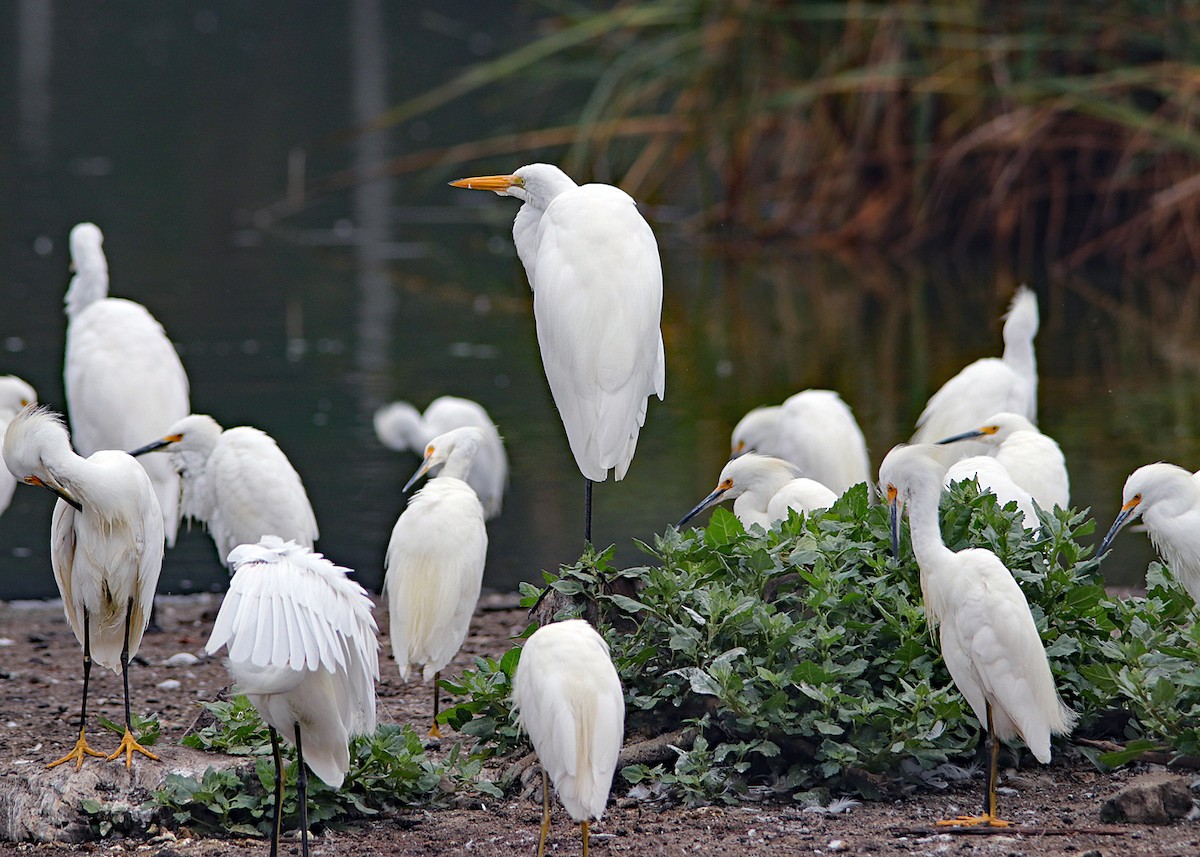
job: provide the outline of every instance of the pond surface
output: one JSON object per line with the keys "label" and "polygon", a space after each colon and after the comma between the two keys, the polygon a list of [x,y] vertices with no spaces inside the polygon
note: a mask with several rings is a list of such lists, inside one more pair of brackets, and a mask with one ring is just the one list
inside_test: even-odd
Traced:
{"label": "pond surface", "polygon": [[[18,46],[0,83],[0,261],[0,370],[33,382],[42,401],[62,411],[63,294],[69,278],[66,236],[73,223],[92,219],[105,233],[113,294],[145,303],[177,344],[191,379],[193,409],[228,425],[253,424],[274,436],[302,475],[321,526],[320,550],[378,588],[386,544],[417,458],[383,449],[370,428],[374,408],[399,397],[423,407],[438,394],[466,395],[487,407],[507,441],[513,473],[503,515],[492,524],[486,584],[505,589],[579,556],[584,490],[548,393],[536,348],[529,291],[510,239],[516,201],[444,187],[456,175],[508,171],[533,158],[525,155],[407,173],[385,180],[340,183],[291,210],[276,203],[287,194],[289,152],[303,145],[308,188],[330,174],[404,152],[479,137],[486,132],[466,105],[374,135],[336,138],[335,133],[496,50],[517,28],[512,16],[463,3],[415,14],[369,0],[337,5],[220,3],[202,7],[136,3],[94,5],[25,1],[0,10],[0,43]],[[910,429],[928,394],[971,359],[1000,353],[1000,316],[1017,281],[992,261],[895,265],[758,247],[718,253],[679,230],[677,212],[648,209],[662,248],[666,287],[663,323],[668,365],[666,402],[653,402],[628,478],[597,485],[594,536],[599,545],[615,543],[622,563],[640,562],[633,539],[649,541],[714,487],[733,424],[745,411],[808,387],[836,388],[856,411],[876,464]],[[1095,508],[1103,530],[1116,514],[1124,478],[1135,466],[1159,459],[1197,468],[1197,295],[1047,278],[1037,283],[1044,323],[1039,338],[1041,428],[1060,441],[1071,471],[1073,503]],[[48,554],[49,493],[21,488],[0,522],[0,598],[55,595]],[[208,537],[194,527],[166,557],[160,591],[223,588],[226,577]],[[1135,583],[1152,555],[1143,535],[1121,537],[1105,571],[1114,582]]]}

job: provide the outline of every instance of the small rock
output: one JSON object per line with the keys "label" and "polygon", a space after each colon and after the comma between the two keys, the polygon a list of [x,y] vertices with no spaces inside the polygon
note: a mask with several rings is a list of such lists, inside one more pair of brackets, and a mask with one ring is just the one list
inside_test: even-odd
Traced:
{"label": "small rock", "polygon": [[1192,799],[1189,784],[1185,778],[1162,772],[1139,775],[1127,786],[1104,802],[1100,809],[1101,820],[1108,822],[1167,824],[1186,816],[1192,808]]}
{"label": "small rock", "polygon": [[847,850],[847,845],[845,841],[840,839],[835,839],[830,841],[826,847],[829,852],[841,852]]}
{"label": "small rock", "polygon": [[192,666],[199,662],[200,658],[188,652],[180,652],[163,661],[163,666]]}
{"label": "small rock", "polygon": [[181,681],[174,679],[168,679],[157,684],[156,687],[163,690],[172,691],[180,689],[181,685]]}

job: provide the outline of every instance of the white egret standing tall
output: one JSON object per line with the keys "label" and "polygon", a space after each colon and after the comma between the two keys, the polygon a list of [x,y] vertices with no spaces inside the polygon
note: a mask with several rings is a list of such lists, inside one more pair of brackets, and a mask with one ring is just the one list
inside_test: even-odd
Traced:
{"label": "white egret standing tall", "polygon": [[132,735],[128,674],[129,660],[137,651],[149,618],[164,549],[162,517],[150,479],[136,461],[122,451],[101,450],[84,459],[72,450],[67,430],[57,415],[32,405],[19,412],[10,423],[3,442],[4,460],[13,475],[27,484],[45,486],[60,498],[54,509],[51,532],[52,565],[68,621],[83,648],[84,669],[79,738],[73,751],[50,764],[50,768],[73,759],[80,768],[86,756],[104,756],[86,744],[87,699],[92,661],[123,675],[125,732],[119,747],[106,759],[114,760],[124,753],[129,768],[135,750],[157,761]]}
{"label": "white egret standing tall", "polygon": [[[1003,328],[1004,349],[1002,358],[984,358],[973,362],[947,381],[931,396],[918,420],[912,443],[930,443],[982,425],[991,415],[1000,412],[1014,412],[1037,424],[1037,373],[1034,340],[1040,325],[1036,293],[1024,286],[1018,289],[1011,302]],[[983,451],[964,447],[963,454],[974,454]]]}
{"label": "white egret standing tall", "polygon": [[473,400],[452,396],[441,396],[431,401],[423,414],[408,402],[396,401],[380,408],[375,412],[373,422],[377,437],[385,446],[398,451],[412,451],[422,455],[427,444],[435,437],[458,427],[475,426],[484,431],[484,439],[466,480],[477,494],[489,520],[499,515],[508,481],[508,460],[499,431],[484,408]]}
{"label": "white egret standing tall", "polygon": [[1005,826],[996,811],[998,741],[1020,736],[1040,763],[1051,759],[1050,735],[1068,733],[1076,717],[1059,699],[1042,642],[1022,589],[997,555],[985,549],[949,550],[941,539],[938,507],[944,472],[938,447],[900,445],[889,452],[880,468],[880,485],[891,508],[893,549],[897,554],[900,507],[907,507],[913,550],[918,564],[927,622],[938,629],[943,658],[954,682],[987,732],[991,753],[982,814],[938,823]]}
{"label": "white egret standing tall", "polygon": [[828,508],[836,502],[838,495],[821,483],[800,475],[801,469],[790,462],[771,456],[754,453],[746,453],[727,462],[721,472],[717,487],[680,520],[677,526],[681,527],[702,511],[724,500],[734,499],[734,513],[746,527],[757,524],[768,530],[776,522],[786,517],[791,509],[807,512],[820,508]]}
{"label": "white egret standing tall", "polygon": [[590,543],[592,482],[605,480],[612,469],[616,480],[623,479],[632,460],[651,394],[663,398],[665,387],[664,344],[659,327],[662,303],[662,272],[655,236],[630,196],[614,186],[596,183],[579,186],[556,166],[532,163],[511,174],[460,179],[451,185],[516,197],[524,202],[513,223],[514,242],[532,288],[537,336],[548,383],[576,461],[585,479],[585,540]]}
{"label": "white egret standing tall", "polygon": [[[81,456],[103,449],[129,450],[149,438],[161,436],[170,425],[190,412],[187,376],[176,351],[157,320],[140,304],[125,299],[108,297],[109,280],[101,230],[92,223],[79,223],[70,232],[70,248],[75,274],[66,293],[67,330],[64,369],[65,392],[73,442]],[[166,459],[141,461],[152,481],[163,514],[166,543],[173,546],[178,526],[179,478]]]}
{"label": "white egret standing tall", "polygon": [[[34,389],[25,381],[15,376],[0,376],[0,439],[1,441],[9,423],[22,408],[36,402],[37,398]],[[4,512],[10,504],[16,485],[16,478],[5,469],[0,474],[0,513]]]}
{"label": "white egret standing tall", "polygon": [[442,737],[438,724],[440,671],[452,660],[465,639],[480,592],[488,542],[482,505],[466,481],[474,458],[484,439],[483,431],[475,427],[461,427],[432,439],[426,448],[423,463],[404,488],[406,492],[421,476],[440,467],[440,472],[412,497],[394,527],[386,553],[384,589],[389,603],[391,645],[401,678],[406,681],[414,664],[423,667],[423,679],[434,681],[433,715],[430,736]]}
{"label": "white egret standing tall", "polygon": [[377,629],[369,596],[361,586],[347,577],[348,570],[293,542],[266,535],[259,543],[238,545],[229,557],[234,573],[205,650],[211,655],[227,645],[229,669],[239,691],[245,693],[268,726],[275,766],[275,803],[270,854],[277,855],[282,822],[283,782],[279,735],[296,747],[299,766],[297,781],[303,854],[307,856],[307,767],[329,786],[340,787],[350,766],[349,740],[353,735],[372,735],[376,725],[375,683],[379,677]]}
{"label": "white egret standing tall", "polygon": [[1156,549],[1195,602],[1200,606],[1200,476],[1175,465],[1159,462],[1140,467],[1129,476],[1124,484],[1121,509],[1101,544],[1098,555],[1106,553],[1118,532],[1126,525],[1140,516]]}
{"label": "white egret standing tall", "polygon": [[584,620],[572,619],[540,627],[524,644],[513,681],[513,703],[541,763],[543,784],[543,816],[537,856],[543,855],[550,822],[548,774],[571,818],[581,824],[584,857],[588,854],[589,821],[602,818],[623,741],[624,701],[621,685],[604,639]]}
{"label": "white egret standing tall", "polygon": [[264,535],[273,535],[311,549],[319,535],[316,519],[300,477],[273,438],[255,427],[241,426],[224,430],[210,415],[192,414],[169,426],[164,437],[130,452],[136,457],[157,450],[167,451],[171,465],[182,479],[179,517],[191,517],[208,527],[223,565],[230,567],[229,553],[238,545],[257,543]]}

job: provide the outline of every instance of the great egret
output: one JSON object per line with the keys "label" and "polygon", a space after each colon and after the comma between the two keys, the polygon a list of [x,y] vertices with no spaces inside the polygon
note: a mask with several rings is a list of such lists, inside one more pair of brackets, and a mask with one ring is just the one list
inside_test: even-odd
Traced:
{"label": "great egret", "polygon": [[128,674],[129,659],[137,652],[149,617],[164,550],[162,515],[150,479],[136,461],[122,451],[101,450],[84,459],[72,450],[66,428],[58,415],[34,405],[21,410],[10,423],[3,442],[4,463],[16,478],[28,484],[46,487],[60,498],[54,509],[51,531],[51,560],[66,616],[83,649],[83,686],[79,737],[74,749],[48,767],[74,760],[79,769],[86,756],[104,756],[86,744],[87,698],[92,661],[123,675],[126,730],[119,746],[107,759],[112,761],[124,753],[129,768],[135,750],[156,761],[158,757],[138,743],[132,735]]}
{"label": "great egret", "polygon": [[477,427],[461,427],[434,438],[427,446],[422,464],[405,487],[406,492],[421,476],[440,467],[440,472],[413,496],[395,524],[386,553],[384,588],[388,598],[392,649],[401,678],[407,681],[412,666],[423,666],[423,680],[434,679],[432,737],[442,737],[437,721],[439,706],[439,674],[458,651],[466,637],[481,587],[488,541],[481,502],[465,480],[485,436]]}
{"label": "great egret", "polygon": [[734,429],[731,439],[732,456],[752,451],[781,458],[798,466],[802,474],[823,484],[839,496],[852,486],[861,482],[870,483],[870,466],[865,439],[850,409],[835,391],[812,389],[793,394],[782,405],[755,408],[744,416]]}
{"label": "great egret", "polygon": [[548,382],[577,464],[585,478],[585,541],[590,542],[592,482],[605,480],[611,468],[617,480],[623,479],[632,460],[651,394],[663,398],[665,386],[664,345],[659,327],[662,302],[662,272],[655,236],[630,196],[614,186],[599,184],[578,185],[555,165],[531,164],[508,175],[476,177],[450,182],[455,187],[491,191],[523,201],[513,225],[514,242],[532,288],[537,337]]}
{"label": "great egret", "polygon": [[442,396],[429,403],[423,415],[409,402],[397,401],[380,408],[374,414],[374,427],[381,444],[398,451],[412,451],[422,455],[427,444],[436,436],[462,426],[476,426],[484,432],[484,439],[466,480],[475,491],[484,508],[486,519],[492,519],[499,515],[508,481],[508,460],[499,432],[484,408],[472,400],[451,396]]}
{"label": "great egret", "polygon": [[727,462],[723,468],[716,488],[680,520],[677,526],[681,527],[703,510],[727,499],[734,499],[734,513],[746,527],[757,524],[768,530],[776,522],[787,517],[790,509],[806,512],[832,506],[837,498],[833,491],[817,481],[801,476],[801,471],[796,465],[776,457],[754,453],[746,453]]}
{"label": "great egret", "polygon": [[347,577],[347,570],[302,546],[268,535],[256,543],[236,546],[229,558],[234,573],[205,649],[210,655],[227,646],[229,670],[239,690],[245,693],[268,726],[275,765],[275,799],[270,855],[277,855],[282,820],[283,784],[279,735],[296,747],[299,766],[297,782],[303,855],[307,855],[307,765],[325,784],[340,788],[350,765],[349,737],[374,733],[376,724],[375,683],[379,677],[377,626],[371,612],[373,604],[363,588]]}
{"label": "great egret", "polygon": [[988,417],[980,427],[939,441],[942,445],[972,440],[984,443],[1016,484],[1029,493],[1039,506],[1048,510],[1056,507],[1069,508],[1069,479],[1064,457],[1057,442],[1043,433],[1023,416],[1008,412],[1001,412]]}
{"label": "great egret", "polygon": [[[37,401],[36,391],[26,382],[15,376],[0,376],[0,439],[2,439],[8,424],[21,409]],[[4,512],[10,504],[16,485],[16,478],[6,470],[0,471],[0,513]]]}
{"label": "great egret", "polygon": [[130,452],[136,457],[157,450],[166,450],[171,466],[182,478],[179,514],[202,522],[209,529],[223,565],[230,567],[229,553],[236,545],[257,543],[264,535],[274,535],[310,549],[318,537],[317,523],[301,479],[273,438],[256,428],[245,426],[224,429],[209,415],[192,414],[172,424],[162,438]]}
{"label": "great egret", "polygon": [[983,813],[976,817],[963,817],[938,824],[1006,826],[996,811],[997,741],[1020,736],[1040,763],[1048,763],[1051,757],[1050,735],[1069,733],[1076,717],[1059,699],[1042,642],[1022,589],[1002,562],[988,549],[949,550],[942,541],[939,520],[939,505],[944,469],[936,447],[899,445],[887,454],[880,468],[880,484],[891,508],[893,547],[897,546],[900,506],[907,507],[913,550],[919,567],[923,600],[929,626],[938,628],[942,654],[950,674],[981,724],[985,723],[991,748]]}
{"label": "great egret", "polygon": [[[128,450],[150,438],[160,436],[173,423],[190,413],[188,380],[178,354],[154,317],[140,303],[108,296],[109,280],[101,230],[92,223],[80,223],[71,230],[69,244],[75,273],[65,297],[68,319],[64,368],[65,391],[73,443],[80,454],[85,456],[102,449]],[[153,483],[164,520],[164,532],[168,546],[174,545],[178,524],[179,478],[165,458],[141,461]]]}
{"label": "great egret", "polygon": [[550,822],[548,774],[571,818],[581,824],[584,856],[588,855],[589,821],[602,818],[623,740],[624,700],[621,685],[604,639],[584,620],[573,619],[542,626],[529,637],[522,650],[513,681],[513,702],[542,766],[543,792],[543,815],[537,856],[543,855]]}
{"label": "great egret", "polygon": [[1022,516],[1024,528],[1038,528],[1039,522],[1033,496],[1015,481],[1005,466],[997,459],[988,455],[973,455],[954,462],[946,471],[944,478],[944,487],[950,487],[953,483],[973,479],[977,481],[980,492],[990,492],[996,496],[998,505],[1002,507],[1014,501]]}
{"label": "great egret", "polygon": [[1195,602],[1200,605],[1200,477],[1176,465],[1159,462],[1139,467],[1127,479],[1123,488],[1121,509],[1101,544],[1098,555],[1106,553],[1118,532],[1126,525],[1140,516],[1156,549]]}
{"label": "great egret", "polygon": [[[967,365],[931,396],[918,420],[911,443],[931,443],[981,425],[993,414],[1000,412],[1017,412],[1035,424],[1037,417],[1037,373],[1034,340],[1039,327],[1039,315],[1036,294],[1023,286],[1018,288],[1011,302],[1003,328],[1004,349],[1002,358],[984,358]],[[963,454],[982,453],[982,449],[963,448]]]}

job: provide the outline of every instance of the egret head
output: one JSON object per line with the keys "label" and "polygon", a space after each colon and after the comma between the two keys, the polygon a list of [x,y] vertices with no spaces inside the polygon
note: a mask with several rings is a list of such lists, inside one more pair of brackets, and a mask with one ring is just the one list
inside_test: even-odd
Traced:
{"label": "egret head", "polygon": [[717,487],[681,519],[676,526],[680,528],[702,511],[725,500],[734,500],[747,492],[762,487],[768,497],[788,482],[801,476],[799,469],[790,463],[772,456],[747,453],[727,461],[721,472]]}
{"label": "egret head", "polygon": [[42,406],[31,404],[20,410],[13,418],[4,436],[3,449],[4,460],[11,473],[21,482],[46,488],[77,509],[82,508],[79,500],[58,478],[56,465],[74,455],[67,430],[61,416]]}
{"label": "egret head", "polygon": [[1156,506],[1177,505],[1181,511],[1195,502],[1198,487],[1195,476],[1183,468],[1167,463],[1160,462],[1139,467],[1126,480],[1122,495],[1122,505],[1116,518],[1102,541],[1097,555],[1101,556],[1106,553],[1118,532],[1126,525]]}
{"label": "egret head", "polygon": [[376,435],[382,444],[390,449],[401,451],[422,449],[424,439],[421,426],[421,413],[409,402],[397,401],[384,406],[376,410],[373,416],[373,424]]}
{"label": "egret head", "polygon": [[749,452],[768,452],[773,449],[782,410],[780,406],[763,406],[752,409],[736,424],[731,436],[731,459]]}
{"label": "egret head", "polygon": [[16,376],[0,376],[0,420],[6,420],[10,419],[23,408],[37,401],[36,393],[30,385]]}
{"label": "egret head", "polygon": [[406,492],[423,476],[440,468],[437,476],[451,477],[465,480],[475,456],[484,440],[483,430],[473,426],[464,426],[444,433],[432,439],[426,446],[422,464],[402,489]]}
{"label": "egret head", "polygon": [[470,177],[450,182],[451,186],[477,190],[487,190],[503,196],[511,196],[544,209],[555,196],[567,190],[577,187],[576,183],[559,168],[549,164],[537,163],[521,167],[512,174]]}
{"label": "egret head", "polygon": [[1021,415],[1009,412],[1001,412],[990,416],[980,427],[937,441],[940,446],[964,440],[975,440],[994,445],[998,445],[1002,443],[1014,433],[1020,431],[1038,432],[1037,428],[1027,419]]}
{"label": "egret head", "polygon": [[136,457],[150,452],[163,451],[170,453],[173,467],[182,475],[186,476],[198,470],[202,470],[220,437],[223,429],[211,416],[200,414],[191,414],[175,422],[162,437],[128,453]]}
{"label": "egret head", "polygon": [[936,500],[940,495],[943,477],[946,471],[943,453],[939,454],[939,447],[931,444],[899,444],[886,455],[879,469],[879,482],[881,494],[889,505],[892,553],[894,557],[899,558],[899,520],[902,507],[911,504],[916,497],[932,496]]}

